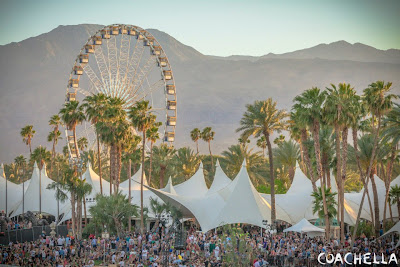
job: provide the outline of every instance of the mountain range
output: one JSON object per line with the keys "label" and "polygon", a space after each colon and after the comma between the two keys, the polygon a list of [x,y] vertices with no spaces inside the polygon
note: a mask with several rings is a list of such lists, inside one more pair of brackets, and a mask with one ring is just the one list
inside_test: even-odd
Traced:
{"label": "mountain range", "polygon": [[[400,49],[381,50],[359,43],[351,44],[344,41],[318,45],[310,48],[281,54],[268,54],[259,57],[235,55],[227,57],[209,56],[203,54],[191,47],[183,44],[166,33],[153,29],[149,29],[165,50],[171,63],[177,88],[178,110],[178,117],[175,146],[179,147],[193,144],[188,133],[195,127],[202,128],[210,125],[216,133],[212,146],[213,151],[218,153],[237,141],[238,135],[235,131],[244,112],[246,104],[271,97],[278,102],[278,107],[290,110],[293,98],[304,90],[314,86],[322,88],[329,87],[331,83],[347,82],[351,84],[360,92],[372,82],[382,80],[393,82],[393,92],[400,95]],[[21,153],[27,155],[28,150],[19,134],[21,127],[32,123],[36,132],[33,142],[33,147],[46,144],[50,146],[46,139],[49,130],[48,121],[50,116],[57,113],[64,102],[65,88],[73,62],[85,42],[94,32],[104,27],[100,25],[83,24],[79,25],[60,26],[49,32],[21,41],[0,46],[0,162],[8,162]],[[207,153],[207,145],[201,141],[201,151]],[[65,141],[61,140],[59,147],[63,146]]]}

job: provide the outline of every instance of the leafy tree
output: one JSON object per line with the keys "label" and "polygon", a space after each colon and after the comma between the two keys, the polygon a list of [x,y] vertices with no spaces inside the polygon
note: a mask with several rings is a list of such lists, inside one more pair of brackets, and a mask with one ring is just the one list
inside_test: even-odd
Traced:
{"label": "leafy tree", "polygon": [[283,166],[288,170],[289,174],[290,181],[293,181],[294,175],[295,173],[296,163],[300,155],[299,148],[299,147],[296,143],[291,140],[287,141],[283,141],[278,147],[273,149],[274,160],[277,164],[277,166]]}
{"label": "leafy tree", "polygon": [[185,181],[186,180],[193,176],[197,170],[198,166],[200,162],[200,158],[197,153],[195,154],[193,150],[188,147],[184,147],[177,150],[175,155],[173,157],[174,164],[176,169],[176,176],[179,178],[183,177]]}
{"label": "leafy tree", "polygon": [[201,133],[200,129],[196,128],[194,128],[190,133],[190,134],[192,141],[196,143],[197,153],[199,153],[198,141],[201,137]]}
{"label": "leafy tree", "polygon": [[24,182],[24,177],[26,169],[26,158],[22,155],[18,156],[14,159],[14,162],[17,168],[17,170],[22,170],[22,173],[18,173],[20,172],[16,173],[19,174],[19,182],[22,183]]}
{"label": "leafy tree", "polygon": [[149,175],[148,182],[150,186],[151,184],[152,167],[153,153],[153,146],[156,141],[160,138],[158,131],[160,126],[161,126],[161,122],[156,122],[151,128],[147,129],[146,135],[147,137],[147,141],[151,142],[150,143],[150,158]]}
{"label": "leafy tree", "polygon": [[174,170],[173,169],[173,163],[172,161],[176,151],[175,149],[165,144],[160,144],[162,145],[153,147],[153,156],[154,168],[159,174],[159,188],[163,188],[164,186],[165,175],[167,174],[171,175]]}
{"label": "leafy tree", "polygon": [[30,160],[31,164],[34,164],[34,162],[38,162],[39,163],[39,167],[40,169],[42,168],[44,163],[48,164],[50,162],[51,156],[51,152],[46,149],[46,147],[42,147],[40,146],[36,148],[35,148],[33,152],[32,154],[31,152]]}
{"label": "leafy tree", "polygon": [[389,199],[391,204],[396,204],[398,209],[398,214],[400,214],[400,187],[397,185],[395,185],[391,187],[389,194]]}
{"label": "leafy tree", "polygon": [[[330,188],[326,188],[324,189],[325,193],[326,204],[328,208],[328,219],[329,217],[328,223],[336,216],[337,212],[336,206],[337,204],[335,198],[335,197],[337,193],[333,193]],[[311,196],[314,198],[313,203],[313,213],[315,214],[317,213],[320,219],[326,218],[325,217],[324,207],[323,200],[323,195],[321,187],[319,187],[317,192],[313,192]]]}
{"label": "leafy tree", "polygon": [[79,151],[84,151],[88,146],[88,141],[86,137],[80,137],[78,140],[78,148],[81,150]]}
{"label": "leafy tree", "polygon": [[256,146],[262,149],[262,154],[265,158],[265,150],[267,146],[267,142],[266,141],[265,136],[261,136],[257,141],[256,145],[258,145]]}
{"label": "leafy tree", "polygon": [[28,125],[24,127],[21,130],[20,134],[23,138],[23,142],[28,146],[29,146],[30,154],[32,154],[31,144],[32,140],[33,137],[36,132],[33,129],[33,125]]}
{"label": "leafy tree", "polygon": [[253,105],[246,105],[247,110],[244,114],[240,122],[241,127],[236,130],[238,132],[242,132],[241,137],[243,138],[247,138],[252,135],[256,137],[264,136],[266,140],[268,149],[270,173],[271,197],[271,217],[272,221],[276,221],[275,192],[274,186],[275,182],[273,159],[271,142],[270,141],[270,136],[275,132],[279,132],[287,128],[287,124],[285,120],[288,116],[285,110],[278,110],[276,107],[276,103],[270,98],[265,101],[255,101]]}
{"label": "leafy tree", "polygon": [[56,114],[51,117],[49,121],[49,125],[53,127],[52,133],[51,131],[48,136],[48,140],[49,142],[53,141],[52,154],[54,160],[55,154],[55,147],[57,144],[59,139],[61,139],[60,134],[61,136],[60,130],[59,132],[59,127],[62,123],[61,119],[58,114]]}
{"label": "leafy tree", "polygon": [[125,232],[128,225],[128,220],[134,216],[138,216],[138,207],[130,203],[127,197],[120,192],[118,192],[109,196],[106,196],[98,194],[96,197],[96,204],[90,207],[89,210],[92,216],[93,220],[101,225],[105,225],[110,233],[115,234],[121,237],[123,232]]}
{"label": "leafy tree", "polygon": [[146,134],[147,130],[153,126],[156,120],[156,116],[151,113],[151,108],[149,105],[149,101],[140,101],[135,104],[129,111],[129,117],[131,120],[132,124],[137,130],[143,134],[142,139],[142,163],[141,188],[141,232],[144,233],[144,222],[143,201],[143,190],[144,168],[146,140]]}

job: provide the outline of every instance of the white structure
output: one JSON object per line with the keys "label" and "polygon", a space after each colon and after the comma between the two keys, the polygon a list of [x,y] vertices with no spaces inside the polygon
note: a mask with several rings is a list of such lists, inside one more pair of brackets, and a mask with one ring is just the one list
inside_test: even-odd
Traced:
{"label": "white structure", "polygon": [[[13,210],[17,204],[18,202],[22,200],[23,194],[22,186],[15,184],[12,182],[8,180],[6,180],[3,167],[3,164],[1,164],[0,171],[0,211],[4,211],[5,213],[6,209],[9,215]],[[7,209],[6,206],[6,202],[7,204]],[[7,196],[7,201],[6,199]]]}
{"label": "white structure", "polygon": [[161,191],[166,192],[172,194],[177,194],[175,189],[172,183],[172,181],[171,177],[170,177],[166,186],[162,189],[160,189]]}
{"label": "white structure", "polygon": [[[131,182],[131,190],[140,190],[141,177],[142,171],[142,166],[140,166],[139,170],[130,178]],[[120,184],[120,189],[124,191],[128,191],[129,189],[129,181],[128,179],[126,180]],[[148,186],[146,175],[144,173],[143,185]]]}
{"label": "white structure", "polygon": [[306,234],[310,237],[320,236],[324,236],[325,230],[320,228],[313,225],[307,220],[304,217],[301,221],[294,225],[284,230],[283,232],[297,232],[302,234]]}
{"label": "white structure", "polygon": [[[31,177],[31,181],[25,193],[25,199],[24,212],[30,211],[35,212],[39,212],[41,202],[41,212],[44,214],[50,214],[56,216],[57,214],[57,201],[55,197],[56,190],[47,189],[47,186],[55,182],[47,176],[46,167],[45,163],[39,175],[39,169],[36,162],[35,162],[32,175]],[[17,216],[22,214],[22,200],[20,197],[20,200],[11,216]],[[70,204],[68,200],[64,203],[60,203],[60,215],[69,208]]]}
{"label": "white structure", "polygon": [[[393,227],[380,237],[381,238],[386,237],[391,234],[400,234],[400,221],[398,221]],[[399,240],[395,247],[396,248],[400,246],[400,240]]]}
{"label": "white structure", "polygon": [[207,195],[209,195],[218,191],[229,185],[232,181],[224,172],[221,167],[219,163],[219,162],[218,158],[216,164],[216,169],[214,178],[211,186],[208,190],[206,194]]}

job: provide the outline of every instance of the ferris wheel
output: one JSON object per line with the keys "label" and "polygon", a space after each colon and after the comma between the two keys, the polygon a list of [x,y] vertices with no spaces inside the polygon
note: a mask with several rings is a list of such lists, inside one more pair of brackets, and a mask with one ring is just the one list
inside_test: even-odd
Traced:
{"label": "ferris wheel", "polygon": [[[89,38],[78,54],[69,77],[66,93],[66,102],[75,101],[81,101],[87,96],[100,93],[113,97],[117,97],[124,100],[126,110],[138,101],[148,100],[153,114],[157,115],[157,121],[163,122],[158,132],[163,141],[172,145],[175,139],[175,132],[177,113],[177,106],[176,91],[173,73],[165,51],[151,33],[139,27],[131,25],[114,24],[104,27]],[[94,147],[96,136],[93,125],[86,121],[77,131],[77,137],[86,137],[90,147]],[[65,132],[71,161],[77,161],[80,155],[78,147],[75,147],[72,129],[67,128]]]}

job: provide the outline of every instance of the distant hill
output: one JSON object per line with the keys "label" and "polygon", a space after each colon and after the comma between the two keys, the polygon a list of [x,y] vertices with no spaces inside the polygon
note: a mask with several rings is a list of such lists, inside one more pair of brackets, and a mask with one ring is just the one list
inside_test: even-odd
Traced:
{"label": "distant hill", "polygon": [[[236,142],[238,136],[235,132],[246,105],[257,99],[272,97],[277,101],[280,108],[290,108],[293,97],[311,86],[319,86],[323,89],[331,83],[349,82],[360,91],[370,83],[379,79],[393,82],[395,92],[400,93],[400,50],[394,49],[383,51],[361,44],[351,44],[341,41],[330,44],[322,44],[311,48],[278,55],[268,54],[261,57],[242,56],[220,57],[203,55],[192,47],[184,45],[166,33],[153,29],[148,29],[161,44],[166,52],[173,68],[177,88],[178,106],[177,146],[193,145],[188,134],[195,127],[212,126],[216,133],[212,148],[214,152],[219,152]],[[64,101],[65,88],[71,67],[79,51],[90,35],[103,26],[83,24],[84,25],[60,26],[47,33],[18,42],[0,46],[0,162],[11,161],[15,156],[28,152],[19,135],[20,129],[27,124],[33,124],[37,132],[32,143],[34,147],[40,144],[47,144],[46,137],[49,131],[48,120],[50,116],[58,112]],[[206,152],[206,144],[200,142],[202,151]],[[65,141],[61,140],[60,148]]]}

